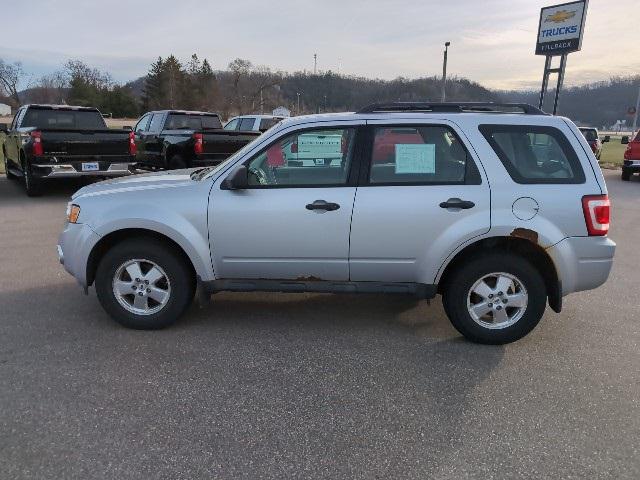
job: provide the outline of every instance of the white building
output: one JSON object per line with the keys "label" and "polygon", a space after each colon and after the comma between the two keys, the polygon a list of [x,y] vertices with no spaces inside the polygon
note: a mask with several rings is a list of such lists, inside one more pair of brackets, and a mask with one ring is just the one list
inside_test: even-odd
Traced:
{"label": "white building", "polygon": [[275,116],[286,117],[290,117],[291,111],[286,108],[282,106],[280,106],[273,110],[272,115]]}
{"label": "white building", "polygon": [[11,114],[11,107],[8,105],[0,103],[0,116],[10,116]]}

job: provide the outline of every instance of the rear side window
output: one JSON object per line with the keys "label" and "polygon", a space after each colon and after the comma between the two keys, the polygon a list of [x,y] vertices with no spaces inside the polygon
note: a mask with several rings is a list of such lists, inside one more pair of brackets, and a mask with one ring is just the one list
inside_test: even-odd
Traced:
{"label": "rear side window", "polygon": [[161,113],[155,113],[152,117],[150,124],[148,128],[148,131],[158,133],[156,132],[160,132],[162,126],[163,114]]}
{"label": "rear side window", "polygon": [[244,118],[242,119],[241,120],[239,130],[246,131],[251,131],[255,122],[255,118]]}
{"label": "rear side window", "polygon": [[478,170],[461,141],[447,126],[386,126],[374,129],[369,176],[369,183],[386,185],[401,184],[481,184],[481,179]]}
{"label": "rear side window", "polygon": [[584,183],[585,176],[579,160],[572,146],[561,131],[552,127],[517,125],[481,125],[479,129],[495,152],[514,181],[523,184],[567,184]]}

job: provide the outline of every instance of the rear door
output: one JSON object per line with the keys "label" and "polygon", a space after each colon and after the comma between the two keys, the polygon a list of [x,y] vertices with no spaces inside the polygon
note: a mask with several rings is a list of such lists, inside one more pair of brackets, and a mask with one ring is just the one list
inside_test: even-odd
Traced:
{"label": "rear door", "polygon": [[161,166],[165,163],[161,157],[163,141],[161,135],[162,130],[164,123],[165,113],[160,112],[158,113],[153,113],[148,129],[142,135],[144,143],[145,157],[146,161],[154,165]]}
{"label": "rear door", "polygon": [[455,125],[445,121],[436,121],[429,124],[418,124],[414,121],[369,121],[367,146],[354,206],[350,242],[350,269],[352,281],[376,281],[433,283],[438,269],[448,254],[465,241],[488,231],[490,227],[490,190],[479,163]]}
{"label": "rear door", "polygon": [[136,157],[137,161],[142,162],[146,161],[146,139],[145,137],[152,115],[153,114],[147,113],[138,121],[134,128],[134,136],[137,150]]}

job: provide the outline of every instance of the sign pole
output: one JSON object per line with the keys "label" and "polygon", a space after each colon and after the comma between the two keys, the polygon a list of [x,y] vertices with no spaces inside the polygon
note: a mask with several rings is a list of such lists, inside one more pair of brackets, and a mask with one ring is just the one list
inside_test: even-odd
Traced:
{"label": "sign pole", "polygon": [[632,133],[635,134],[636,129],[637,125],[638,115],[638,111],[640,108],[640,86],[639,86],[637,99],[633,122]]}
{"label": "sign pole", "polygon": [[542,110],[543,105],[545,96],[547,89],[548,84],[549,72],[551,65],[552,56],[547,55],[546,57],[544,70],[542,84],[539,99],[539,104],[538,108]]}
{"label": "sign pole", "polygon": [[567,59],[567,54],[562,54],[561,56],[560,65],[559,69],[555,94],[553,110],[554,117],[557,114],[559,97],[560,92],[563,83]]}

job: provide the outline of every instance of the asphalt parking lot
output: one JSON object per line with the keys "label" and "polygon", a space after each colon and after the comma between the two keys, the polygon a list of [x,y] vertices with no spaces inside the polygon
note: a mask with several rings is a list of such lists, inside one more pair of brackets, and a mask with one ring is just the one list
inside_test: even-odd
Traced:
{"label": "asphalt parking lot", "polygon": [[446,319],[439,300],[430,303],[398,297],[219,293],[206,309],[194,305],[184,320],[169,330],[154,332],[128,331],[110,320],[99,305],[93,289],[87,297],[57,262],[55,246],[72,186],[54,186],[41,198],[27,198],[19,185],[0,178],[0,478],[369,478],[640,478],[640,254],[640,181],[622,182],[617,171],[605,171],[613,206],[611,237],[619,244],[613,271],[605,287],[567,297],[561,315],[548,310],[535,332],[517,343],[501,347],[480,346],[463,341]]}

